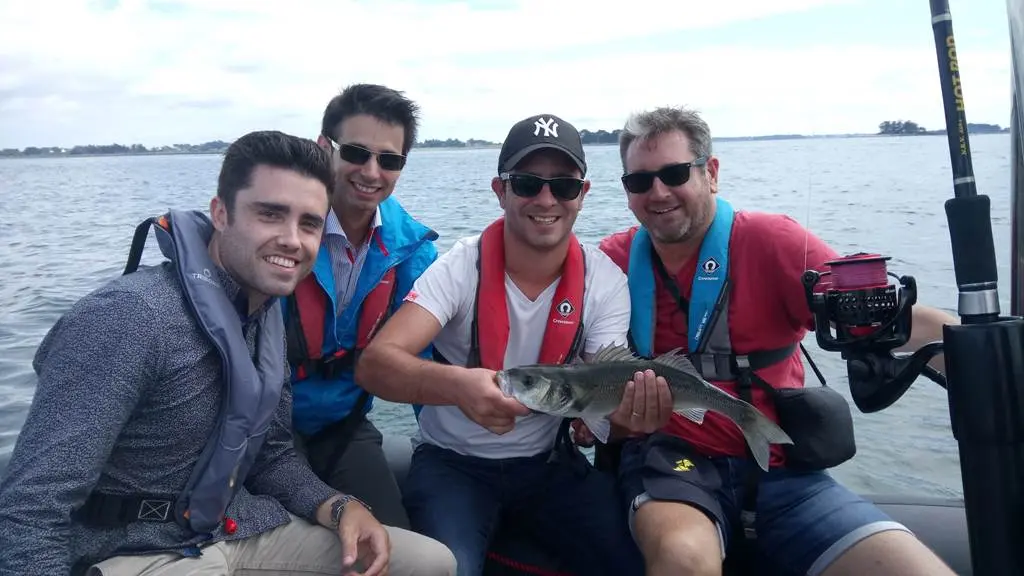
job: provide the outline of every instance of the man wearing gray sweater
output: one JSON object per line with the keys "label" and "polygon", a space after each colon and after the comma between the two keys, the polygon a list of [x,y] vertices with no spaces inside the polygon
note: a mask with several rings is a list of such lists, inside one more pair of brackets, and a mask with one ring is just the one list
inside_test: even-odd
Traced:
{"label": "man wearing gray sweater", "polygon": [[[125,274],[79,300],[46,335],[32,364],[39,377],[35,396],[0,487],[0,574],[17,576],[72,574],[113,576],[228,575],[257,571],[261,574],[350,574],[432,575],[454,574],[454,559],[449,550],[434,540],[402,529],[382,526],[362,503],[323,484],[295,452],[291,434],[291,393],[278,297],[290,293],[315,261],[332,187],[329,156],[312,142],[277,132],[253,132],[235,141],[226,153],[208,218],[200,212],[178,210],[145,222],[137,230]],[[137,267],[151,224],[167,261],[152,267]]]}

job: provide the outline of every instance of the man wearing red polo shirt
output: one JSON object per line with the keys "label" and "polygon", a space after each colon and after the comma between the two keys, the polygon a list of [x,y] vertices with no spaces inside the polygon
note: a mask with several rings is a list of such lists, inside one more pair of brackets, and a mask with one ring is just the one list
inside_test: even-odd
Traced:
{"label": "man wearing red polo shirt", "polygon": [[[797,346],[813,323],[800,276],[809,268],[823,270],[838,254],[788,216],[735,210],[717,195],[719,160],[712,155],[710,129],[698,115],[684,108],[661,108],[631,116],[619,140],[629,207],[641,225],[605,238],[600,247],[628,274],[631,300],[631,340],[639,354],[647,356],[679,348],[694,353],[705,377],[732,394],[748,395],[764,414],[779,420],[768,389],[802,388],[805,375]],[[727,547],[746,528],[755,528],[758,566],[779,574],[863,574],[938,575],[952,572],[904,527],[832,479],[825,470],[788,467],[782,446],[773,446],[770,471],[757,474],[740,430],[723,416],[709,412],[700,425],[675,415],[663,429],[650,436],[628,440],[623,446],[619,470],[621,485],[631,510],[631,529],[645,557],[648,575],[720,574]],[[910,348],[941,338],[942,325],[957,320],[934,309],[915,306]],[[756,498],[746,500],[748,486],[756,487]]]}

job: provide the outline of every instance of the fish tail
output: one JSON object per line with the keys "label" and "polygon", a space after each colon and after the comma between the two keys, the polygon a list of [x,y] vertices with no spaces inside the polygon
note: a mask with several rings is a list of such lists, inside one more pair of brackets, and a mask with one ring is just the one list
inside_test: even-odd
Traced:
{"label": "fish tail", "polygon": [[792,440],[785,431],[761,412],[754,406],[747,404],[743,409],[742,417],[737,422],[743,434],[754,458],[761,469],[765,471],[769,470],[770,450],[770,444],[793,444]]}

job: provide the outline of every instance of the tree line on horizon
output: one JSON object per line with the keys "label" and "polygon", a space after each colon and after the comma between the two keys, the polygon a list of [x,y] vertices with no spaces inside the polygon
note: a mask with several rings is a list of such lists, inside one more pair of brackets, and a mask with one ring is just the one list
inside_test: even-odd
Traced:
{"label": "tree line on horizon", "polygon": [[[149,148],[141,144],[124,145],[115,143],[106,145],[80,145],[70,148],[54,147],[29,147],[22,149],[8,148],[0,150],[0,157],[12,157],[110,155],[182,154],[216,154],[225,152],[230,143],[218,140],[196,144],[179,144]],[[449,138],[445,140],[431,139],[415,142],[413,147],[428,148],[456,148],[500,146],[501,143],[480,139],[464,140]],[[616,144],[621,130],[608,131],[600,130],[593,132],[585,129],[580,131],[581,138],[584,144]]]}
{"label": "tree line on horizon", "polygon": [[[10,148],[0,149],[0,157],[80,156],[105,155],[220,154],[226,151],[231,143],[220,140],[216,140],[197,144],[181,144],[167,145],[149,148],[141,144],[124,145],[115,143],[104,145],[78,145],[71,148],[55,147],[27,147],[23,149]],[[877,135],[925,135],[944,134],[946,129],[929,131],[911,120],[881,121]],[[500,142],[472,138],[466,141],[449,138],[444,140],[430,139],[415,142],[413,147],[426,148],[464,148],[500,146]],[[621,133],[620,129],[610,131],[604,130],[591,131],[583,128],[580,133],[583,144],[616,144]],[[996,124],[968,123],[968,133],[993,133],[1008,132],[1009,128],[1003,128]],[[785,134],[772,136],[728,138],[723,139],[753,140],[769,139],[803,138],[807,137],[799,134]]]}
{"label": "tree line on horizon", "polygon": [[78,145],[71,148],[53,147],[28,147],[20,150],[12,148],[0,149],[0,157],[33,156],[80,156],[103,155],[134,155],[157,154],[203,154],[222,153],[226,151],[230,143],[218,140],[196,144],[177,144],[148,148],[141,144],[124,145],[115,143],[106,145]]}
{"label": "tree line on horizon", "polygon": [[[946,134],[946,129],[930,131],[910,120],[898,120],[894,121],[884,121],[879,124],[879,128],[878,135],[927,135]],[[968,123],[967,126],[968,133],[993,133],[1008,132],[1010,128],[1003,128],[998,125],[981,123]]]}
{"label": "tree line on horizon", "polygon": [[[416,142],[413,147],[434,148],[486,147],[500,146],[501,142],[495,142],[477,139],[470,139],[465,142],[459,139],[449,138],[445,140],[431,139]],[[580,131],[580,136],[583,144],[612,144],[617,143],[621,130],[615,130],[610,132],[605,130],[599,130],[595,132],[584,129]]]}

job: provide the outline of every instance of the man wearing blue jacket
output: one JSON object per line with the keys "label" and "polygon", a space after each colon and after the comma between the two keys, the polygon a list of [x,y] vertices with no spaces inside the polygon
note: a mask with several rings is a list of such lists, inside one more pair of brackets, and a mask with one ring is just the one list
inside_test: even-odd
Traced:
{"label": "man wearing blue jacket", "polygon": [[[421,273],[438,257],[433,242],[439,235],[410,216],[395,199],[391,197],[417,133],[419,107],[398,91],[379,85],[359,84],[350,86],[329,102],[324,112],[318,144],[330,153],[335,174],[335,187],[320,250],[311,274],[297,288],[284,307],[294,387],[294,425],[312,468],[327,483],[365,501],[383,524],[408,528],[409,522],[401,500],[401,495],[382,451],[382,436],[366,415],[372,406],[372,397],[352,380],[355,360],[378,328],[399,305]],[[432,349],[422,351],[426,359]]]}

